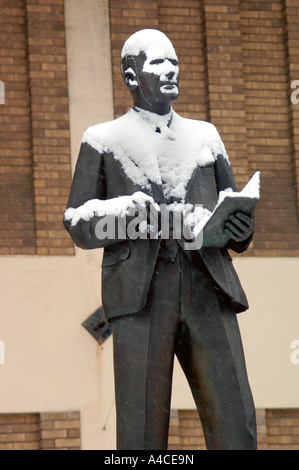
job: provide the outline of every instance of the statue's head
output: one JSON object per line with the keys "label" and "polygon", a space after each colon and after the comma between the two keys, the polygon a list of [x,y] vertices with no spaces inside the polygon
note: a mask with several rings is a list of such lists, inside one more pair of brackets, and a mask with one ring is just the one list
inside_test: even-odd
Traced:
{"label": "statue's head", "polygon": [[127,39],[122,50],[122,72],[125,82],[133,97],[134,105],[143,109],[160,114],[165,114],[169,112],[172,103],[177,99],[179,92],[179,74],[178,59],[172,44],[165,34],[160,31],[152,29],[145,29],[135,33]]}

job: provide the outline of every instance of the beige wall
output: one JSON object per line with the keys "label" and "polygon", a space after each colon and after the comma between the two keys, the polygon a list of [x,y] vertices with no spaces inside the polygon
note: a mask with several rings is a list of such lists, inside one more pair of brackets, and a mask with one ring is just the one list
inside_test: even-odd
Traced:
{"label": "beige wall", "polygon": [[[80,410],[82,423],[82,449],[113,449],[115,445],[115,419],[113,385],[112,343],[110,337],[101,348],[80,324],[100,305],[100,272],[101,250],[90,252],[77,250],[75,257],[56,257],[2,256],[0,262],[0,296],[1,300],[0,339],[5,347],[5,364],[0,364],[0,413],[17,412]],[[299,260],[288,258],[245,258],[236,260],[235,264],[248,296],[251,311],[239,316],[250,378],[257,407],[299,407],[299,366],[291,363],[291,342],[299,338],[298,310],[299,300],[298,286],[299,272]],[[66,0],[66,20],[70,105],[72,159],[74,168],[83,131],[92,124],[113,119],[108,11],[107,0]],[[175,408],[193,408],[194,404],[184,378],[176,364],[172,405]]]}
{"label": "beige wall", "polygon": [[235,265],[244,284],[251,307],[248,313],[240,316],[240,323],[251,381],[257,407],[284,407],[295,408],[299,407],[299,364],[295,365],[291,361],[291,355],[294,350],[290,347],[292,342],[299,339],[299,258],[249,258],[240,260]]}

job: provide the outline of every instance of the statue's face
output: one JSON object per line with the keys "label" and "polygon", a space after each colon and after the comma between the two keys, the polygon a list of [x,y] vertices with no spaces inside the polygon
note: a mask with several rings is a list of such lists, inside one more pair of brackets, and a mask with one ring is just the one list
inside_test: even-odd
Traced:
{"label": "statue's face", "polygon": [[166,56],[161,49],[161,54],[157,53],[148,57],[144,52],[140,52],[139,55],[134,57],[135,66],[134,68],[136,73],[134,90],[131,90],[134,97],[134,104],[144,109],[162,114],[169,111],[171,104],[178,98],[179,90],[179,69],[177,59],[175,52]]}

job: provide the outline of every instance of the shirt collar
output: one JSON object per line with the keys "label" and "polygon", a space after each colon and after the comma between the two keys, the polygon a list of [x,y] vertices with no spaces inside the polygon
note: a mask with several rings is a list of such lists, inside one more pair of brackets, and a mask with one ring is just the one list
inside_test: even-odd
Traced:
{"label": "shirt collar", "polygon": [[167,127],[169,128],[172,122],[173,118],[173,112],[172,107],[169,113],[165,115],[159,115],[155,113],[133,106],[132,108],[144,122],[148,123],[151,127],[153,127],[156,132],[161,132],[163,128]]}

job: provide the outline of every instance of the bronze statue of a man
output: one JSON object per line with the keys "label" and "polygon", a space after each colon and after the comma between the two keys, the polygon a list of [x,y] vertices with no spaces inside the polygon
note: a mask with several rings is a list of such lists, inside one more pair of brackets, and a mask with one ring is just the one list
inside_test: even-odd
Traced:
{"label": "bronze statue of a man", "polygon": [[[190,250],[185,236],[175,237],[170,221],[169,237],[163,237],[161,227],[152,237],[148,220],[127,234],[126,229],[142,206],[148,213],[154,208],[157,214],[162,206],[184,213],[185,208],[202,207],[203,214],[212,212],[217,204],[219,191],[237,191],[235,180],[223,143],[215,127],[210,123],[183,118],[171,108],[179,93],[179,75],[178,60],[172,44],[162,32],[155,30],[143,30],[135,33],[125,42],[122,52],[122,69],[124,80],[133,97],[134,105],[126,114],[115,120],[88,128],[84,134],[63,223],[77,246],[84,249],[104,248],[102,267],[102,301],[107,321],[111,322],[113,335],[115,385],[117,420],[117,449],[122,450],[167,449],[174,354],[176,355],[188,380],[201,420],[208,449],[255,450],[256,446],[255,411],[248,380],[236,314],[248,308],[247,300],[227,249],[242,252],[247,249],[252,239],[254,226],[251,215],[239,212],[232,214],[222,227],[228,239],[224,247],[216,237],[204,236],[200,246]],[[111,236],[103,237],[101,231],[108,218],[119,228]],[[118,219],[125,220],[120,234]]]}

